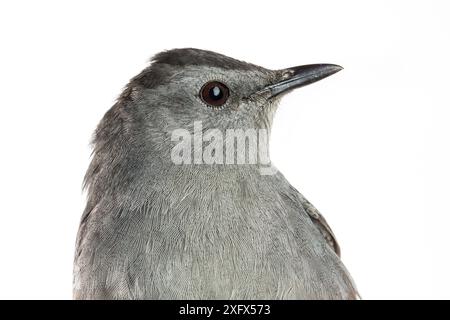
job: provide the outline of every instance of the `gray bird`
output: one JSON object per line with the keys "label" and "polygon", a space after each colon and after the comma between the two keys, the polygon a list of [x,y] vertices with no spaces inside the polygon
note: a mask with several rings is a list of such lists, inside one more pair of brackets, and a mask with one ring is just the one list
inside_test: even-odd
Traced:
{"label": "gray bird", "polygon": [[[212,130],[225,133],[229,129],[260,129],[270,131],[274,114],[281,97],[293,89],[312,83],[340,71],[341,67],[330,64],[307,65],[279,70],[270,70],[209,51],[188,48],[165,51],[154,56],[150,65],[130,81],[116,102],[99,123],[93,138],[93,157],[85,177],[87,204],[81,220],[77,238],[74,268],[74,299],[355,299],[359,297],[351,277],[340,259],[340,249],[333,233],[323,216],[276,170],[271,174],[262,174],[261,163],[204,163],[195,159],[199,146],[192,148],[192,154],[185,153],[185,163],[175,163],[173,133],[181,129],[195,135],[195,122],[202,122],[201,134]],[[232,156],[242,156],[235,150]],[[223,151],[213,151],[213,157]],[[255,156],[250,149],[247,156]],[[204,140],[199,147],[204,148]]]}

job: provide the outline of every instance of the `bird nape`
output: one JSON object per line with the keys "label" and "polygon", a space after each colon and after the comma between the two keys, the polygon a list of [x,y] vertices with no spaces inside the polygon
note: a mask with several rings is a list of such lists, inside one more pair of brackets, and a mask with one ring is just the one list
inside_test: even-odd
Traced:
{"label": "bird nape", "polygon": [[[331,64],[315,64],[276,70],[271,70],[209,51],[188,48],[166,51],[155,55],[149,66],[129,82],[116,102],[99,123],[93,138],[93,156],[85,177],[87,201],[78,232],[74,268],[74,298],[79,299],[356,299],[358,294],[351,277],[340,259],[340,250],[334,234],[324,218],[284,177],[269,161],[269,138],[274,114],[281,98],[292,90],[315,82],[340,71],[341,67]],[[293,138],[289,143],[299,146]]]}

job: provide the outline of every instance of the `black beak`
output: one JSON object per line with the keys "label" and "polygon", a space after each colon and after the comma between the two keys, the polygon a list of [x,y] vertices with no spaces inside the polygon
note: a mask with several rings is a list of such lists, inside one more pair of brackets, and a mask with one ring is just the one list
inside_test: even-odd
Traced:
{"label": "black beak", "polygon": [[306,65],[294,67],[282,70],[283,78],[282,80],[274,84],[267,86],[264,90],[270,91],[270,97],[274,97],[279,95],[290,91],[296,88],[299,88],[315,82],[325,78],[343,69],[342,67],[337,65],[331,64],[314,64],[310,65]]}

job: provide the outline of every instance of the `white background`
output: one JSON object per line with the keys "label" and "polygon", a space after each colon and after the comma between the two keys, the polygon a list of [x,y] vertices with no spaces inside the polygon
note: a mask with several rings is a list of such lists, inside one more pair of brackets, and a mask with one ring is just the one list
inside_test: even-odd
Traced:
{"label": "white background", "polygon": [[275,120],[272,142],[272,158],[279,169],[325,216],[335,232],[343,250],[343,260],[352,274],[364,299],[449,298],[449,240],[447,234],[450,220],[449,83],[450,36],[449,7],[447,1],[184,1],[166,1],[11,1],[0,3],[0,104],[1,108],[0,211],[0,298],[71,298],[72,270],[75,237],[84,203],[80,185],[90,157],[89,141],[96,124],[110,107],[127,81],[145,67],[150,56],[162,50],[177,47],[196,47],[216,51],[273,69],[303,64],[327,62],[343,65],[345,69],[330,78],[292,93],[283,101]]}

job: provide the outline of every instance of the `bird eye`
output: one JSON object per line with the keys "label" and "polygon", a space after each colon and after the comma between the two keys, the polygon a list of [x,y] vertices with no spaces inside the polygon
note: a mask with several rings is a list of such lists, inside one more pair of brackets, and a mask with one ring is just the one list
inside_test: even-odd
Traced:
{"label": "bird eye", "polygon": [[212,81],[207,83],[201,88],[200,92],[200,96],[203,101],[210,106],[217,107],[221,106],[225,104],[229,96],[229,91],[228,87],[224,84],[220,82],[216,81]]}

